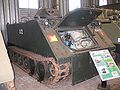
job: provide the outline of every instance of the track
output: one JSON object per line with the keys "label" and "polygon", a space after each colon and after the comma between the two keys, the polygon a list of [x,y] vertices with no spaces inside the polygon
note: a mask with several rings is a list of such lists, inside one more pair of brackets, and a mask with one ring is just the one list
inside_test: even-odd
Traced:
{"label": "track", "polygon": [[12,62],[14,63],[26,72],[31,76],[35,77],[38,81],[46,83],[55,83],[66,78],[69,74],[69,64],[65,63],[67,64],[61,64],[57,63],[57,61],[52,57],[45,57],[35,53],[19,48],[15,46],[9,46],[8,48],[9,56]]}

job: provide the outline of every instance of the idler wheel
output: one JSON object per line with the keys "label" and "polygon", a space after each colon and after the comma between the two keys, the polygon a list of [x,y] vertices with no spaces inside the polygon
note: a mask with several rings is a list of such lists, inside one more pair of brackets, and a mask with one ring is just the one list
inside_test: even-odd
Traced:
{"label": "idler wheel", "polygon": [[49,58],[48,66],[48,70],[50,74],[50,78],[49,76],[50,81],[54,82],[52,83],[59,81],[59,80],[54,79],[57,78],[59,73],[59,66],[54,59],[55,58]]}
{"label": "idler wheel", "polygon": [[44,62],[41,61],[37,63],[37,69],[38,81],[41,81],[39,82],[44,81],[47,79],[48,75],[47,72],[48,74],[48,66],[47,62],[43,61]]}
{"label": "idler wheel", "polygon": [[67,64],[58,64],[55,60],[54,58],[49,58],[49,60],[47,61],[49,61],[48,65],[49,67],[48,68],[49,72],[51,75],[50,79],[52,82],[50,83],[54,83],[66,78],[69,74],[69,65]]}

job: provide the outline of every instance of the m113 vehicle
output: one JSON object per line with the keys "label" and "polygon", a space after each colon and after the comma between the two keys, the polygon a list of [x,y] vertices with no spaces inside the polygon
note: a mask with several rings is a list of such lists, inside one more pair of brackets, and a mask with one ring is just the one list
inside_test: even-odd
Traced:
{"label": "m113 vehicle", "polygon": [[[23,23],[8,24],[7,26],[8,38],[8,49],[11,60],[15,63],[16,63],[31,75],[36,77],[39,80],[45,82],[54,83],[52,82],[57,82],[64,79],[69,75],[71,74],[72,76],[72,84],[74,85],[80,82],[84,81],[97,75],[97,72],[91,58],[88,52],[92,50],[109,49],[110,51],[114,50],[115,46],[112,43],[112,42],[103,31],[102,29],[98,27],[93,29],[88,29],[90,28],[86,26],[89,24],[94,20],[96,19],[99,14],[101,14],[101,11],[96,9],[91,9],[80,8],[68,13],[65,17],[61,18],[58,13],[57,10],[53,9],[40,9],[35,16],[35,20],[31,20]],[[93,26],[95,26],[94,24],[93,22]]]}
{"label": "m113 vehicle", "polygon": [[120,64],[120,33],[119,35],[120,31],[120,6],[119,8],[120,3],[115,3],[117,4],[113,4],[97,7],[100,8],[101,8],[102,12],[102,14],[98,16],[100,17],[96,18],[101,21],[102,25],[102,27],[101,27],[103,30],[111,40],[116,47],[114,54],[114,58],[117,64]]}

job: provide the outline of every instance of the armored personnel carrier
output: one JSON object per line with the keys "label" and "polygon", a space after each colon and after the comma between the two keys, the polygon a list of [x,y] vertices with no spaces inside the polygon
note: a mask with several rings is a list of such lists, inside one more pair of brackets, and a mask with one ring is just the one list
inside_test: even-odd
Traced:
{"label": "armored personnel carrier", "polygon": [[120,3],[115,3],[117,4],[111,4],[103,6],[97,7],[100,8],[101,8],[102,12],[102,13],[98,18],[102,23],[102,27],[101,27],[103,30],[108,36],[114,44],[116,47],[116,49],[114,53],[114,58],[118,65],[119,63],[120,65],[120,60],[119,62],[120,58],[120,33],[119,35],[120,31],[120,6],[119,8]]}
{"label": "armored personnel carrier", "polygon": [[37,78],[39,81],[48,82],[50,83],[57,82],[64,79],[69,75],[71,74],[72,76],[72,84],[74,85],[78,83],[93,77],[97,75],[97,72],[91,58],[88,52],[92,50],[109,49],[110,51],[114,50],[115,47],[112,42],[101,28],[98,28],[98,27],[94,30],[87,27],[92,21],[96,19],[99,14],[101,14],[101,11],[96,9],[87,9],[79,8],[69,13],[64,17],[60,17],[57,10],[53,9],[40,9],[35,16],[35,20],[31,20],[23,23],[8,24],[7,26],[8,38],[8,49],[11,60],[15,63],[16,63],[32,76]]}

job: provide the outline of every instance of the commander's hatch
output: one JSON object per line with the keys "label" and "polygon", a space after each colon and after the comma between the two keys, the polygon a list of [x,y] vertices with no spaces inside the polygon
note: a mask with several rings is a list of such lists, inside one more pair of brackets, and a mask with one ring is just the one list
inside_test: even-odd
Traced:
{"label": "commander's hatch", "polygon": [[100,15],[102,11],[97,9],[93,9],[83,8],[77,8],[79,9],[75,9],[75,10],[68,13],[58,25],[58,28],[64,27],[68,28],[66,27],[80,26],[86,26],[90,23]]}

